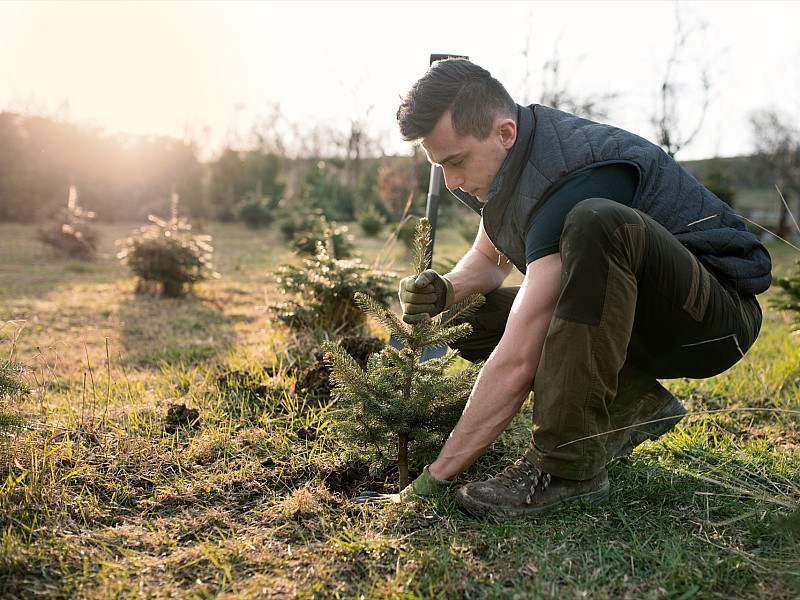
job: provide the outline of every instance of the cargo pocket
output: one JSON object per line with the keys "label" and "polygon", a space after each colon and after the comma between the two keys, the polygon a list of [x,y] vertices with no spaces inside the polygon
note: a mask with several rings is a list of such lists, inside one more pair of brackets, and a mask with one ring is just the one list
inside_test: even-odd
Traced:
{"label": "cargo pocket", "polygon": [[682,309],[696,321],[702,321],[706,312],[708,306],[710,291],[710,276],[707,270],[695,258],[692,262],[692,277],[689,291]]}

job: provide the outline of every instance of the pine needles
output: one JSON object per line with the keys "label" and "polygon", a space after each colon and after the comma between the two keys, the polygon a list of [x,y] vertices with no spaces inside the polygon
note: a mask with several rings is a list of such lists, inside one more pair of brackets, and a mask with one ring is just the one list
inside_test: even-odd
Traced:
{"label": "pine needles", "polygon": [[25,367],[16,361],[4,359],[0,359],[0,433],[22,425],[23,421],[20,417],[5,410],[6,398],[17,398],[26,394],[30,391],[24,381]]}

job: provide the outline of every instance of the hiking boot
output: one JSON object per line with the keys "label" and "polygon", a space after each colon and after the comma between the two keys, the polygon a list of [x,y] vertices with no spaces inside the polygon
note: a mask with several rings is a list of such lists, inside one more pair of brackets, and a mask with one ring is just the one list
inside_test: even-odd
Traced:
{"label": "hiking boot", "polygon": [[615,411],[613,403],[609,410],[611,433],[607,436],[606,445],[607,452],[606,461],[628,457],[635,447],[645,441],[656,439],[674,427],[686,414],[686,410],[678,399],[657,382],[653,387]]}
{"label": "hiking boot", "polygon": [[582,498],[594,502],[601,502],[609,496],[609,485],[606,468],[591,479],[576,481],[559,478],[539,470],[524,457],[495,477],[486,481],[467,484],[461,487],[456,494],[456,501],[458,505],[475,516],[483,517],[488,516],[527,516],[540,515]]}

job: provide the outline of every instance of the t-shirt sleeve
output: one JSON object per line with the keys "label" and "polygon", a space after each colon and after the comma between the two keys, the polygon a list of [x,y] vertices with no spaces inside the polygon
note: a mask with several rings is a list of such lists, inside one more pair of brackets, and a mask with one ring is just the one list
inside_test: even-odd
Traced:
{"label": "t-shirt sleeve", "polygon": [[536,212],[528,224],[525,232],[526,260],[527,264],[545,256],[559,252],[559,244],[566,216],[578,202],[590,198],[606,198],[630,206],[633,201],[638,184],[639,175],[636,167],[625,162],[589,168],[574,175],[569,176],[555,186],[553,190],[543,199],[541,208]]}

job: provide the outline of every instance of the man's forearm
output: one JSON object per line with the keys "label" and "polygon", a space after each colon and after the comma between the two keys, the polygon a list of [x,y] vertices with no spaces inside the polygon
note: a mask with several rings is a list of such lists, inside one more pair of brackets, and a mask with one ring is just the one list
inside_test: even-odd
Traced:
{"label": "man's forearm", "polygon": [[450,480],[468,468],[480,455],[504,430],[517,413],[528,396],[532,382],[532,375],[529,371],[522,373],[513,373],[508,364],[490,358],[479,375],[467,406],[461,418],[446,442],[437,458],[430,466],[430,471],[436,478]]}

